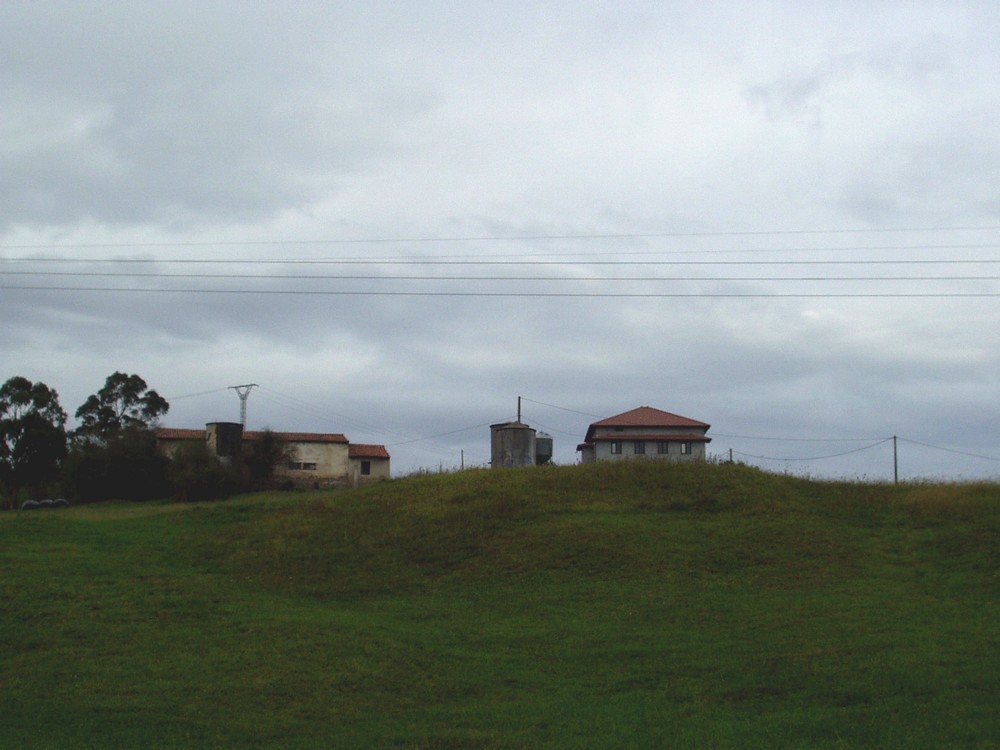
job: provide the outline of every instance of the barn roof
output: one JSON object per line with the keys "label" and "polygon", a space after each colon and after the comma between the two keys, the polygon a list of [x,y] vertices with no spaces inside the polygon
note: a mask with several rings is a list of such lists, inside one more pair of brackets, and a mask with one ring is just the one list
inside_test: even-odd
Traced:
{"label": "barn roof", "polygon": [[156,428],[153,435],[159,440],[204,440],[206,436],[205,430],[177,428]]}
{"label": "barn roof", "polygon": [[[281,440],[291,443],[318,443],[349,444],[348,438],[342,434],[334,433],[275,432],[271,433]],[[156,428],[153,433],[158,440],[206,440],[206,430],[178,428]],[[246,431],[241,434],[244,441],[255,441],[261,439],[265,433],[264,431]]]}
{"label": "barn roof", "polygon": [[[313,433],[291,432],[275,432],[273,434],[280,439],[290,443],[338,443],[347,444],[349,441],[345,435],[337,433]],[[261,439],[265,431],[247,431],[243,433],[243,440],[253,441]]]}
{"label": "barn roof", "polygon": [[374,444],[349,444],[349,458],[384,459],[389,459],[390,456],[385,446]]}

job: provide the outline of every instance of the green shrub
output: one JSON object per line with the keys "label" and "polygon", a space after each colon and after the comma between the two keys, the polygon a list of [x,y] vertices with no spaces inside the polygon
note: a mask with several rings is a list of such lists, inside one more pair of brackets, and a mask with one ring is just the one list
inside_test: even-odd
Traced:
{"label": "green shrub", "polygon": [[105,442],[84,441],[74,446],[63,467],[63,485],[65,493],[76,502],[85,503],[111,499],[146,500],[170,496],[170,485],[168,480],[169,460],[158,451],[154,435],[147,429],[129,429],[119,433]]}
{"label": "green shrub", "polygon": [[200,442],[192,442],[180,446],[172,458],[169,475],[174,496],[178,499],[184,501],[210,500],[224,498],[242,491],[246,487],[239,464],[231,465],[220,462],[217,457],[213,456],[206,445]]}

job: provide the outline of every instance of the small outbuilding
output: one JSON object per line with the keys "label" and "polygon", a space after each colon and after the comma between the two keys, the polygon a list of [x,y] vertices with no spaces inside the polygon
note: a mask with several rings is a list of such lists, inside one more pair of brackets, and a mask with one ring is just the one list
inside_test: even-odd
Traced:
{"label": "small outbuilding", "polygon": [[348,448],[350,465],[356,483],[361,483],[380,480],[389,479],[390,475],[390,456],[385,446],[377,444],[357,444],[351,443]]}

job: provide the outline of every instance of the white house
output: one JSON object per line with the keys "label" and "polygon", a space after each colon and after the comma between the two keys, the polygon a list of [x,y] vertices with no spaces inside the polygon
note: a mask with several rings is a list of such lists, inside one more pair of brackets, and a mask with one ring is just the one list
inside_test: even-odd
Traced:
{"label": "white house", "polygon": [[711,425],[647,406],[643,406],[591,424],[588,429],[584,441],[576,449],[581,452],[581,463],[600,461],[644,458],[658,460],[704,460],[706,453],[706,444],[712,440],[706,434]]}

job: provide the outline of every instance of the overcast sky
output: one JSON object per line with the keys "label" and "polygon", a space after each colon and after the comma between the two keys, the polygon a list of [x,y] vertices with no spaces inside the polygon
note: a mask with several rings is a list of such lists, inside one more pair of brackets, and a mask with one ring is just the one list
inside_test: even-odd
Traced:
{"label": "overcast sky", "polygon": [[556,462],[573,463],[589,423],[645,404],[712,424],[709,453],[798,474],[889,479],[897,434],[900,477],[995,478],[999,475],[1000,269],[1000,7],[994,2],[451,2],[105,2],[6,2],[0,8],[0,379],[19,374],[54,387],[70,415],[115,371],[137,373],[172,403],[164,425],[183,428],[239,419],[239,398],[229,386],[251,383],[247,427],[345,433],[351,441],[387,444],[395,473],[489,463],[489,424],[516,416],[554,437]]}

